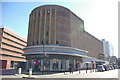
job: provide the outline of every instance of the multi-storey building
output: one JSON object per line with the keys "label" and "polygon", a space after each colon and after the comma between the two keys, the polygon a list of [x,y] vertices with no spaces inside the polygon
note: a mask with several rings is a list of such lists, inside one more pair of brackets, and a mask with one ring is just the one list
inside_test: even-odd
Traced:
{"label": "multi-storey building", "polygon": [[103,42],[103,48],[105,57],[114,56],[114,51],[112,45],[109,41],[105,41],[105,39],[100,40]]}
{"label": "multi-storey building", "polygon": [[84,21],[71,11],[68,9],[64,7],[55,5],[46,5],[35,8],[30,14],[29,19],[29,27],[28,32],[27,47],[23,50],[25,51],[24,55],[26,56],[27,62],[27,67],[30,68],[30,67],[33,68],[34,71],[59,71],[68,70],[69,66],[71,66],[76,70],[80,64],[81,62],[82,64],[85,59],[83,58],[93,57],[88,59],[91,59],[87,61],[90,61],[96,59],[102,59],[103,51],[103,49],[102,42],[98,39],[89,33],[84,30]]}
{"label": "multi-storey building", "polygon": [[25,56],[22,56],[23,52],[23,48],[27,47],[26,46],[26,42],[28,42],[23,38],[19,36],[5,28],[0,28],[0,66],[1,64],[0,68],[5,69],[9,69],[18,67],[22,67],[22,69],[24,65],[25,67],[24,63],[26,62]]}

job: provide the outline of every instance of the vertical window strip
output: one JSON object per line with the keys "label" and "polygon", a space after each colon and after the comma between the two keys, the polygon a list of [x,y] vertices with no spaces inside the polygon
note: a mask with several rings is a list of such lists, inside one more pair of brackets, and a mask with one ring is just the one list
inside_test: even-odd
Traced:
{"label": "vertical window strip", "polygon": [[38,24],[39,22],[38,18],[39,20],[39,10],[37,8],[36,13],[36,45],[38,45],[38,38],[39,34],[38,36],[39,32],[38,33],[39,30],[39,24]]}
{"label": "vertical window strip", "polygon": [[35,24],[34,28],[35,26],[34,38],[34,45],[36,45],[37,37],[37,13],[36,15],[37,11],[35,11]]}
{"label": "vertical window strip", "polygon": [[32,32],[33,35],[32,36],[32,45],[34,45],[34,40],[35,36],[34,38],[35,28],[35,16],[33,12],[33,20],[32,18],[33,22],[32,29],[33,27]]}
{"label": "vertical window strip", "polygon": [[41,27],[42,15],[42,10],[40,8],[39,14],[40,12],[40,16],[39,29],[39,33],[38,36],[39,34],[38,40],[38,44],[42,43],[41,42]]}
{"label": "vertical window strip", "polygon": [[56,7],[55,9],[55,31],[54,40],[54,44],[56,44]]}
{"label": "vertical window strip", "polygon": [[46,37],[46,19],[47,9],[45,7],[45,14],[44,25],[44,35],[43,40],[45,43]]}
{"label": "vertical window strip", "polygon": [[32,18],[31,20],[32,17],[30,13],[29,25],[28,34],[27,45],[30,46],[31,38],[31,31],[32,25],[31,27]]}
{"label": "vertical window strip", "polygon": [[49,40],[48,38],[49,42],[48,40],[49,45],[51,42],[51,21],[52,9],[50,7],[50,15],[49,26]]}

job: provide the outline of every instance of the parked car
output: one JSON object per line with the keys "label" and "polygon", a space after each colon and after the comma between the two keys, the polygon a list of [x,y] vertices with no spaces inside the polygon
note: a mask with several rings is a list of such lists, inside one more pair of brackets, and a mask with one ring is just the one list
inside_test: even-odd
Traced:
{"label": "parked car", "polygon": [[120,69],[120,66],[118,66],[118,69]]}
{"label": "parked car", "polygon": [[119,67],[120,66],[116,65],[117,69],[119,69]]}
{"label": "parked car", "polygon": [[109,65],[104,65],[102,66],[106,69],[104,70],[107,71],[109,70]]}
{"label": "parked car", "polygon": [[119,69],[118,65],[113,65],[114,69]]}
{"label": "parked car", "polygon": [[109,69],[112,70],[115,68],[111,65],[109,65]]}
{"label": "parked car", "polygon": [[112,70],[111,65],[109,65],[109,70]]}
{"label": "parked car", "polygon": [[101,72],[105,71],[105,69],[103,65],[98,65],[96,69],[98,70],[96,71],[103,71]]}
{"label": "parked car", "polygon": [[113,65],[110,65],[112,71],[114,69]]}

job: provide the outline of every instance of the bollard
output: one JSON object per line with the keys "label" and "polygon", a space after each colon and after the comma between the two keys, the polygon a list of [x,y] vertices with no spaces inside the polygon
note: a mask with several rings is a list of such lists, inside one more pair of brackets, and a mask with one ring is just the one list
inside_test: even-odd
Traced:
{"label": "bollard", "polygon": [[79,68],[79,75],[81,73]]}
{"label": "bollard", "polygon": [[87,70],[86,68],[86,72],[87,74]]}
{"label": "bollard", "polygon": [[29,71],[29,76],[23,76],[23,78],[27,78],[27,80],[30,79],[34,79],[35,77],[36,76],[32,76],[32,68],[30,68]]}
{"label": "bollard", "polygon": [[32,68],[30,68],[29,71],[29,77],[32,76]]}
{"label": "bollard", "polygon": [[21,72],[21,68],[18,69],[18,73],[20,76]]}
{"label": "bollard", "polygon": [[90,73],[92,73],[92,69],[90,67]]}

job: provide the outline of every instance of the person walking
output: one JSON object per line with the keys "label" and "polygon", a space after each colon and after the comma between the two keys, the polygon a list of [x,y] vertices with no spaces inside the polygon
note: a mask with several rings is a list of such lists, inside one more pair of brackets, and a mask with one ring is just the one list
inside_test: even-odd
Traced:
{"label": "person walking", "polygon": [[78,67],[79,73],[80,74],[81,65],[79,63]]}
{"label": "person walking", "polygon": [[71,71],[73,75],[73,67],[71,67]]}
{"label": "person walking", "polygon": [[93,73],[95,68],[94,67],[94,63],[92,63],[92,64]]}
{"label": "person walking", "polygon": [[88,63],[86,63],[86,72],[87,74],[88,67]]}
{"label": "person walking", "polygon": [[69,70],[70,74],[72,71],[72,67],[70,65]]}

